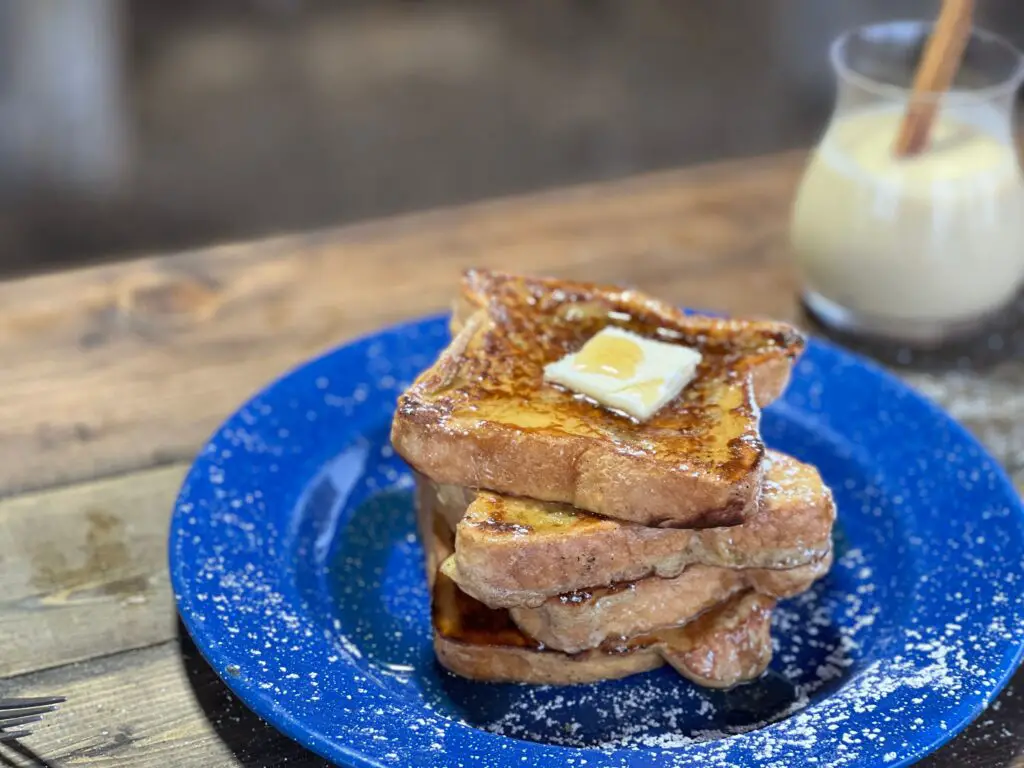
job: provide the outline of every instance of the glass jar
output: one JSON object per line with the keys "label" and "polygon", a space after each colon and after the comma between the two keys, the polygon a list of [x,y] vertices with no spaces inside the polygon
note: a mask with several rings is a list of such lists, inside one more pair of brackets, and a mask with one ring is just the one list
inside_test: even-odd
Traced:
{"label": "glass jar", "polygon": [[846,32],[831,45],[831,60],[839,84],[833,116],[806,169],[794,205],[791,233],[792,247],[803,282],[803,304],[820,323],[843,332],[900,341],[934,343],[978,329],[986,319],[1012,302],[1024,278],[1024,186],[1013,129],[1015,94],[1024,74],[1021,54],[1005,40],[983,31],[972,31],[958,78],[950,92],[925,96],[939,103],[928,147],[914,157],[896,158],[892,151],[910,93],[915,67],[933,25],[922,22],[891,22]]}

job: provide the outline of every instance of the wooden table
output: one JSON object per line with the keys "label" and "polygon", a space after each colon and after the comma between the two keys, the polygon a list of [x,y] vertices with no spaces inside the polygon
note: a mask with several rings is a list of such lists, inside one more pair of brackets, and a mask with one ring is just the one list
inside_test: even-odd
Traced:
{"label": "wooden table", "polygon": [[[682,304],[795,319],[794,279],[787,262],[787,210],[803,157],[788,153],[410,216],[338,230],[214,248],[0,283],[0,628],[0,695],[64,694],[69,703],[25,742],[41,760],[0,748],[0,766],[29,765],[213,768],[220,766],[307,766],[323,764],[260,722],[230,695],[180,630],[168,585],[164,545],[172,500],[192,454],[223,417],[262,384],[304,358],[367,330],[447,306],[460,268],[477,265],[632,284]],[[982,374],[906,375],[963,420],[1007,465],[1020,489],[1024,483],[1024,360]],[[933,766],[1024,766],[1024,673],[966,733],[925,764]]]}

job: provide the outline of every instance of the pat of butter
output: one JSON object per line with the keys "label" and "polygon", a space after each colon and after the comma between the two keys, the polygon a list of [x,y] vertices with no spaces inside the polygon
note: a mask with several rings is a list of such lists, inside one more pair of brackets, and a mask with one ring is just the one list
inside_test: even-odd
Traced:
{"label": "pat of butter", "polygon": [[616,327],[607,327],[594,336],[578,351],[544,367],[544,379],[589,397],[606,407],[622,411],[641,421],[646,420],[677,396],[684,387],[692,381],[702,357],[699,352],[691,348],[645,338]]}

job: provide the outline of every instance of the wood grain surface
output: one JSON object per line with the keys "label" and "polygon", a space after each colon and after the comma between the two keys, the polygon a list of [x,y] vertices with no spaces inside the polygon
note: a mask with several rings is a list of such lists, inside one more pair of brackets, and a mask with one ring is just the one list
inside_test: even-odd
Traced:
{"label": "wood grain surface", "polygon": [[[187,460],[221,419],[260,385],[313,353],[380,325],[446,307],[460,269],[473,264],[636,285],[677,303],[795,319],[794,280],[786,258],[787,211],[803,158],[786,154],[418,215],[334,231],[217,248],[0,284],[0,452],[0,641],[0,695],[64,694],[70,702],[24,743],[36,753],[0,748],[0,765],[238,767],[324,765],[262,723],[233,698],[180,632],[168,587],[165,550],[169,510]],[[1024,360],[981,373],[903,374],[947,407],[984,440],[1024,489]],[[1024,766],[1024,678],[1022,672],[994,706],[955,742],[924,763],[932,768]]]}
{"label": "wood grain surface", "polygon": [[787,202],[801,165],[799,155],[654,176],[636,181],[553,193],[409,217],[330,232],[206,250],[0,284],[0,392],[0,456],[0,493],[44,487],[186,458],[236,404],[268,380],[319,350],[390,322],[447,307],[460,269],[473,264],[635,284],[673,300],[730,310],[785,315],[792,312],[792,284],[783,249]]}
{"label": "wood grain surface", "polygon": [[0,637],[4,638],[0,664],[0,678],[165,641],[175,636],[176,623],[166,564],[167,517],[186,467],[174,466],[0,500]]}

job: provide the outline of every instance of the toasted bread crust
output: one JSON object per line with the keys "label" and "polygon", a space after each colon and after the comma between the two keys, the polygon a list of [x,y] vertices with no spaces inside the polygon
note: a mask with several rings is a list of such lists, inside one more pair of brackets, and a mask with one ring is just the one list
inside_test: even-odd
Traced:
{"label": "toasted bread crust", "polygon": [[[673,328],[679,324],[685,325],[682,342],[699,347],[702,340],[725,349],[736,358],[731,361],[742,366],[756,366],[769,361],[794,361],[803,351],[806,341],[802,333],[787,323],[757,319],[727,319],[685,314],[674,307],[637,291],[616,286],[546,278],[530,277],[482,269],[467,269],[463,275],[460,293],[453,304],[451,327],[454,333],[460,330],[470,316],[480,310],[486,310],[498,303],[505,313],[515,307],[525,297],[533,305],[542,297],[557,293],[556,302],[568,301],[600,303],[606,309],[629,312],[663,324],[658,327]],[[772,403],[771,388],[767,388],[758,403],[763,406]],[[749,354],[755,357],[743,361],[738,358]]]}
{"label": "toasted bread crust", "polygon": [[435,624],[434,649],[440,665],[461,676],[482,681],[566,685],[620,678],[659,667],[667,662],[683,676],[705,687],[726,688],[755,679],[763,673],[771,659],[770,619],[774,601],[764,596],[748,592],[713,609],[689,625],[620,645],[573,654],[533,647],[479,644],[444,635]]}
{"label": "toasted bread crust", "polygon": [[684,626],[608,643],[603,647],[572,655],[546,648],[516,626],[507,610],[490,608],[463,592],[437,565],[449,559],[455,543],[450,526],[433,511],[433,504],[420,493],[417,506],[418,524],[426,552],[427,574],[432,596],[431,607],[435,653],[441,664],[458,675],[488,681],[561,684],[583,683],[623,677],[655,668],[667,661],[681,674],[707,687],[728,687],[757,677],[771,661],[770,617],[774,599],[751,592],[731,597]]}
{"label": "toasted bread crust", "polygon": [[685,677],[702,686],[713,688],[726,688],[758,678],[769,665],[772,657],[771,616],[775,603],[774,599],[755,593],[747,593],[709,611],[686,626],[661,634],[662,642],[659,650],[663,659]]}
{"label": "toasted bread crust", "polygon": [[560,685],[582,684],[626,677],[662,666],[665,660],[653,647],[626,654],[608,654],[597,652],[573,656],[553,651],[543,651],[513,647],[499,647],[475,645],[442,636],[435,631],[434,636],[435,653],[441,665],[455,674],[471,679],[490,682],[513,682]]}
{"label": "toasted bread crust", "polygon": [[831,554],[816,562],[788,570],[732,569],[699,565],[692,566],[673,578],[651,577],[634,582],[551,598],[537,608],[512,608],[509,614],[520,629],[546,646],[570,653],[575,653],[600,646],[611,638],[636,636],[687,623],[699,615],[739,593],[748,590],[773,598],[785,598],[804,592],[819,578],[826,574],[831,564]]}
{"label": "toasted bread crust", "polygon": [[[759,406],[763,407],[773,402],[781,396],[789,382],[793,360],[802,352],[805,342],[795,329],[789,328],[795,336],[781,341],[788,353],[776,357],[766,356],[752,367],[755,398]],[[462,291],[453,303],[449,326],[453,338],[461,331],[473,314],[485,308],[493,291],[493,282],[510,279],[508,275],[477,270],[469,270],[464,277]],[[621,289],[604,286],[592,286],[595,291],[617,292]]]}
{"label": "toasted bread crust", "polygon": [[760,506],[743,526],[698,530],[655,529],[592,516],[566,506],[448,486],[438,486],[421,477],[416,480],[422,490],[421,501],[450,521],[458,521],[455,548],[456,579],[464,589],[489,605],[501,607],[536,607],[552,596],[590,587],[634,581],[655,575],[670,579],[695,564],[733,568],[792,568],[817,561],[829,552],[836,505],[815,468],[776,451],[769,451]]}
{"label": "toasted bread crust", "polygon": [[[782,392],[792,361],[803,348],[803,338],[787,324],[692,317],[634,292],[586,284],[524,278],[477,271],[465,276],[462,305],[480,308],[453,324],[461,329],[433,367],[420,376],[399,401],[391,435],[396,449],[414,468],[438,482],[481,488],[569,504],[588,511],[650,526],[705,527],[739,524],[756,505],[764,449],[758,434],[760,402],[766,402]],[[641,425],[542,382],[544,365],[576,349],[593,334],[612,322],[647,335],[665,334],[700,349],[704,357],[696,378],[675,401]]]}

